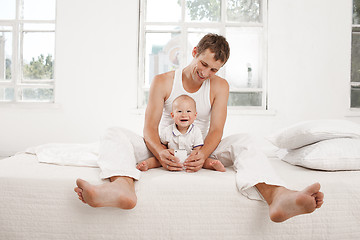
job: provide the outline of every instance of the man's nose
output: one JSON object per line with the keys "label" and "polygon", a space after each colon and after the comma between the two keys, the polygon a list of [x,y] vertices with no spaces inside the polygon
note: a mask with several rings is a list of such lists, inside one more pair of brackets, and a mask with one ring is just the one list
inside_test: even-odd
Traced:
{"label": "man's nose", "polygon": [[204,77],[208,77],[210,73],[210,69],[208,68],[206,68],[202,70],[202,76]]}

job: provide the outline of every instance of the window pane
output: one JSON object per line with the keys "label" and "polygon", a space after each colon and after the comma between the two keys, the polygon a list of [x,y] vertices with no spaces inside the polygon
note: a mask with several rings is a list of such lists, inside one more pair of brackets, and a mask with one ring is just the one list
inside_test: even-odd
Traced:
{"label": "window pane", "polygon": [[351,81],[354,82],[360,82],[360,28],[353,28],[352,39],[352,45],[351,52],[352,50],[351,61]]}
{"label": "window pane", "polygon": [[154,76],[161,73],[176,69],[180,66],[181,56],[181,38],[180,33],[146,33],[145,70],[145,87],[149,87]]}
{"label": "window pane", "polygon": [[262,93],[258,92],[250,92],[252,93],[246,92],[230,92],[229,96],[228,105],[229,106],[262,106]]}
{"label": "window pane", "polygon": [[177,22],[181,20],[181,7],[180,2],[182,1],[174,0],[147,0],[146,3],[146,21],[151,22]]}
{"label": "window pane", "polygon": [[23,25],[23,30],[26,31],[30,30],[33,31],[37,31],[39,30],[44,31],[42,30],[49,31],[55,31],[55,24],[50,23],[48,24],[29,24],[27,23]]}
{"label": "window pane", "polygon": [[360,24],[360,0],[353,0],[353,24]]}
{"label": "window pane", "polygon": [[353,86],[351,89],[351,108],[360,108],[360,86],[356,87]]}
{"label": "window pane", "polygon": [[14,99],[14,89],[12,88],[0,88],[0,101],[13,101]]}
{"label": "window pane", "polygon": [[240,88],[250,87],[255,88],[262,86],[261,79],[261,74],[260,69],[262,68],[261,64],[262,60],[262,28],[227,28],[227,39],[231,47],[231,52],[230,57],[228,61],[225,66],[226,68],[226,78],[229,83],[231,88],[235,89]]}
{"label": "window pane", "polygon": [[227,19],[228,21],[237,22],[260,22],[260,5],[259,0],[227,0]]}
{"label": "window pane", "polygon": [[12,57],[12,32],[0,30],[0,82],[3,81],[7,81],[11,80],[12,72],[11,73]]}
{"label": "window pane", "polygon": [[55,20],[55,16],[56,2],[55,0],[22,0],[24,1],[23,14],[23,19],[28,20]]}
{"label": "window pane", "polygon": [[186,16],[185,20],[188,21],[192,21],[211,22],[216,22],[220,21],[221,11],[221,1],[219,0],[186,0]]}
{"label": "window pane", "polygon": [[23,88],[21,94],[21,100],[24,101],[51,102],[53,101],[53,89],[49,88]]}
{"label": "window pane", "polygon": [[16,17],[16,0],[1,0],[0,9],[0,20],[9,19],[15,19]]}
{"label": "window pane", "polygon": [[34,33],[24,32],[23,53],[23,79],[53,79],[53,64],[55,33]]}

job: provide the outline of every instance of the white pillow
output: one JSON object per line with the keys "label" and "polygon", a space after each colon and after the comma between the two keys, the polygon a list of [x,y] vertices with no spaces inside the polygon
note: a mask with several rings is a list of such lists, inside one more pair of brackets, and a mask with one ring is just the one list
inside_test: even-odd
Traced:
{"label": "white pillow", "polygon": [[323,120],[316,120],[301,122],[284,129],[268,138],[274,145],[280,148],[290,149],[294,149],[298,148],[317,142],[328,139],[348,137],[349,138],[360,138],[360,125],[353,122],[347,120],[329,119]]}
{"label": "white pillow", "polygon": [[282,160],[294,165],[302,166],[308,168],[314,169],[334,171],[339,170],[360,170],[360,139],[348,138],[338,138],[336,139],[326,140],[294,150],[290,150],[286,155],[282,157]]}

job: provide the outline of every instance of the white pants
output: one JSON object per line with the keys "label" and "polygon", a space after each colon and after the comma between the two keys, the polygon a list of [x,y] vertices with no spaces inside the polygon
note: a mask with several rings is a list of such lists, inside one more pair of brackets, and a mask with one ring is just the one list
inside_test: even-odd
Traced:
{"label": "white pants", "polygon": [[[256,148],[255,143],[249,135],[245,134],[238,134],[224,138],[220,143],[210,157],[221,161],[225,167],[233,166],[236,171],[236,181],[237,187],[241,193],[251,199],[264,200],[257,190],[254,186],[259,183],[264,183],[272,185],[284,186],[283,182],[277,175],[268,161],[266,155]],[[143,137],[123,128],[110,128],[102,138],[100,144],[98,165],[101,169],[100,178],[108,178],[114,176],[127,176],[139,180],[142,172],[136,169],[136,164],[154,155],[146,147]]]}

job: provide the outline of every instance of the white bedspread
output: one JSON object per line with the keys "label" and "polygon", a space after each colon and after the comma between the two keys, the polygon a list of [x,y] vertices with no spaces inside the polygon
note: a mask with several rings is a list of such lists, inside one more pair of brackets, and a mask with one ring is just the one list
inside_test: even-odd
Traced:
{"label": "white bedspread", "polygon": [[196,173],[170,172],[160,168],[143,173],[141,180],[135,183],[138,197],[138,204],[134,210],[124,210],[112,208],[94,209],[80,202],[73,190],[76,178],[83,178],[95,184],[100,184],[98,168],[66,166],[39,163],[35,155],[22,154],[0,161],[0,239],[161,239],[305,239],[360,239],[360,171],[326,172],[310,170],[290,165],[277,159],[270,160],[279,174],[292,188],[301,189],[316,181],[320,181],[325,197],[323,207],[311,214],[296,217],[280,224],[272,223],[268,217],[268,208],[265,203],[258,201],[251,201],[239,193],[236,187],[234,171],[230,168],[224,173],[204,169]]}

